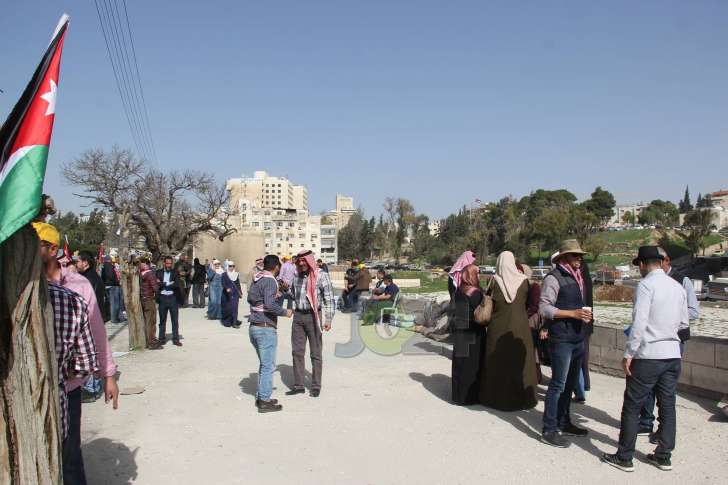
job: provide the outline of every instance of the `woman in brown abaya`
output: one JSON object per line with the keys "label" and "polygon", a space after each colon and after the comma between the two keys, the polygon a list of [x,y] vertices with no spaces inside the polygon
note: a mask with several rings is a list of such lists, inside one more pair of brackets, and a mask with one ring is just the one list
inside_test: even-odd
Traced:
{"label": "woman in brown abaya", "polygon": [[536,397],[537,379],[535,365],[534,351],[527,313],[528,283],[526,276],[517,269],[514,255],[508,250],[499,255],[497,263],[492,295],[494,306],[491,321],[488,326],[483,375],[480,387],[479,397],[482,404],[503,411],[513,411],[533,408],[537,402]]}

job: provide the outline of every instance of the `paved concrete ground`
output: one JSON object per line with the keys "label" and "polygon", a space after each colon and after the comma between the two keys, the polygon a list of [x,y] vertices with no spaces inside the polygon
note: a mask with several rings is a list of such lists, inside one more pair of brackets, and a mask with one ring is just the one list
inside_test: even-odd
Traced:
{"label": "paved concrete ground", "polygon": [[[350,341],[348,316],[337,314],[332,332],[325,335],[324,384],[321,398],[283,396],[292,378],[289,319],[280,322],[275,396],[285,405],[282,413],[258,415],[253,405],[258,363],[245,326],[236,331],[204,319],[202,310],[188,309],[181,311],[182,349],[169,345],[162,351],[135,352],[118,358],[121,390],[141,385],[147,389],[143,394],[122,396],[119,410],[115,412],[101,402],[85,405],[83,421],[84,453],[90,484],[119,484],[352,483],[356,484],[557,483],[615,484],[627,480],[644,483],[728,483],[728,424],[718,417],[716,403],[684,395],[678,401],[678,448],[673,458],[674,472],[662,472],[643,462],[644,454],[652,450],[646,438],[639,438],[635,473],[628,475],[599,462],[600,453],[613,450],[618,433],[623,380],[595,374],[587,405],[574,405],[576,421],[592,430],[588,438],[574,439],[571,449],[554,449],[539,442],[542,402],[534,410],[512,413],[497,412],[481,406],[459,407],[450,404],[450,362],[447,348],[419,339],[407,343],[409,355],[381,356],[367,350],[352,358],[335,357],[336,345]],[[113,342],[117,350],[122,350],[127,337],[124,331]]]}

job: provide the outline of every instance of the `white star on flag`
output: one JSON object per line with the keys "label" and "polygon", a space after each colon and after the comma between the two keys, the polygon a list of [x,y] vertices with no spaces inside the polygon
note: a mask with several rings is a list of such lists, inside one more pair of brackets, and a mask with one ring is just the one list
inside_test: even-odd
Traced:
{"label": "white star on flag", "polygon": [[45,114],[47,116],[55,113],[56,96],[57,86],[53,79],[50,79],[50,91],[49,91],[39,97],[45,100],[48,104]]}

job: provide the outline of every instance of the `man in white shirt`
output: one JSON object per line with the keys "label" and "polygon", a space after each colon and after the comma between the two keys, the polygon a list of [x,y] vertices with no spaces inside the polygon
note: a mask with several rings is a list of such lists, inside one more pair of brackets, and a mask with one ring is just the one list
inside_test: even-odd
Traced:
{"label": "man in white shirt", "polygon": [[[663,258],[661,266],[666,275],[672,278],[682,286],[686,292],[689,320],[691,321],[699,319],[699,305],[691,279],[671,266],[671,259],[667,252],[662,248],[658,246],[658,252]],[[638,436],[649,435],[651,443],[656,444],[657,440],[657,434],[653,433],[653,429],[655,418],[654,412],[655,402],[655,396],[653,391],[648,397],[640,413],[640,422]],[[690,329],[688,323],[682,323],[678,333],[682,345],[690,338]]]}
{"label": "man in white shirt", "polygon": [[689,322],[686,293],[682,286],[666,274],[661,266],[663,258],[655,245],[639,247],[638,257],[632,263],[639,266],[643,278],[636,289],[633,312],[633,323],[626,343],[623,364],[626,377],[626,387],[621,417],[619,444],[616,454],[603,454],[602,461],[629,473],[635,469],[632,462],[639,425],[639,412],[652,390],[656,393],[660,418],[656,452],[647,455],[647,461],[662,470],[671,470],[671,453],[675,446],[676,422],[675,404],[677,384],[681,368],[681,353],[678,329]]}

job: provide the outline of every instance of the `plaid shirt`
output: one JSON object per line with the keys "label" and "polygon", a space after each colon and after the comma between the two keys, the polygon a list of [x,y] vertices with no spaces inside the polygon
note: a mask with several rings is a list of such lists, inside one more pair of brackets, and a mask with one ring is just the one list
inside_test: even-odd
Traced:
{"label": "plaid shirt", "polygon": [[[317,285],[318,295],[317,301],[319,305],[319,312],[323,307],[324,319],[325,322],[330,323],[333,319],[335,310],[334,303],[334,294],[329,274],[323,271],[318,271]],[[311,306],[306,294],[306,287],[308,278],[308,274],[302,276],[297,273],[294,277],[291,289],[297,309],[306,311],[311,310]]]}
{"label": "plaid shirt", "polygon": [[49,297],[53,308],[54,322],[55,348],[59,372],[59,396],[61,425],[63,440],[68,434],[68,401],[66,391],[66,380],[75,377],[85,377],[98,370],[95,347],[89,323],[86,303],[80,295],[61,286],[49,282]]}

